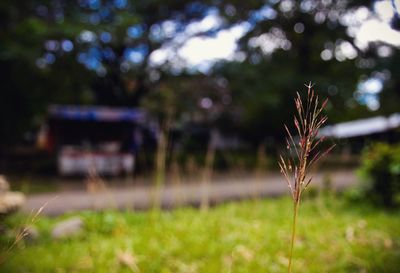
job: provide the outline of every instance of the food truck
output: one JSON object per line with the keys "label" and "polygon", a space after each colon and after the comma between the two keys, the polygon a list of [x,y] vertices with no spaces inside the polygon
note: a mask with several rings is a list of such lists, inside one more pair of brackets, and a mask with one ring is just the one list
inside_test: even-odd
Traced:
{"label": "food truck", "polygon": [[156,132],[155,128],[144,111],[140,109],[132,108],[124,108],[93,106],[77,106],[53,105],[49,107],[47,125],[46,123],[43,143],[46,149],[56,157],[58,170],[59,174],[67,176],[72,175],[85,175],[93,171],[101,174],[113,176],[132,173],[135,166],[135,157],[143,145],[146,137],[154,137]]}

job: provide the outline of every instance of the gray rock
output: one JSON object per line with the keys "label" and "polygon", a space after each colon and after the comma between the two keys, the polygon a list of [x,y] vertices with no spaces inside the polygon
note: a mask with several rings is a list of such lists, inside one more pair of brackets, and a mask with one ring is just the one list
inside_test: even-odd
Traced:
{"label": "gray rock", "polygon": [[0,176],[0,215],[6,215],[10,213],[14,212],[21,208],[22,206],[25,202],[25,195],[19,192],[10,192],[10,187],[8,182],[5,176],[1,175]]}
{"label": "gray rock", "polygon": [[75,235],[80,233],[83,230],[84,224],[83,220],[79,217],[74,217],[69,219],[68,219],[61,222],[56,225],[53,229],[51,234],[54,239],[57,239],[71,237]]}
{"label": "gray rock", "polygon": [[25,202],[25,195],[19,192],[3,192],[5,193],[0,193],[0,214],[8,214],[17,210],[20,209]]}

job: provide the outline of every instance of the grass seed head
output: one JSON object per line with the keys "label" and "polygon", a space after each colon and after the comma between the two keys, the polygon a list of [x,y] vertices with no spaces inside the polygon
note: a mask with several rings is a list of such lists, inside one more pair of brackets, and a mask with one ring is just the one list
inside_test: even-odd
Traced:
{"label": "grass seed head", "polygon": [[318,133],[319,129],[328,121],[326,116],[321,115],[329,100],[325,99],[321,104],[318,96],[315,92],[310,82],[307,86],[307,96],[304,100],[297,91],[295,101],[296,112],[293,120],[296,133],[294,135],[285,124],[284,127],[287,135],[286,140],[286,147],[289,155],[285,157],[280,154],[279,166],[282,174],[283,174],[291,192],[292,196],[295,201],[299,201],[302,193],[310,183],[312,179],[307,177],[310,169],[315,163],[329,152],[334,147],[332,146],[325,150],[321,149],[321,144],[325,141],[324,137],[319,138]]}

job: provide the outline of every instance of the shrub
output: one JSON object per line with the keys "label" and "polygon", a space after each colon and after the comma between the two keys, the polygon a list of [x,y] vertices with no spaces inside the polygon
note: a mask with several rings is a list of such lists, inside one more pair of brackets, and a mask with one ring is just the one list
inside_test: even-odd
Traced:
{"label": "shrub", "polygon": [[382,205],[386,207],[392,207],[396,204],[395,199],[400,191],[400,144],[391,145],[383,143],[375,143],[364,150],[362,157],[362,163],[359,172],[360,176],[368,182],[365,189],[365,193],[374,203]]}

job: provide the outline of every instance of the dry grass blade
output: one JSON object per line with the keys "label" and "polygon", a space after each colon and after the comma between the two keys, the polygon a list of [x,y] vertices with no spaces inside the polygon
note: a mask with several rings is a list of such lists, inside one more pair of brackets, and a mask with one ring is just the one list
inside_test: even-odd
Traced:
{"label": "dry grass blade", "polygon": [[327,98],[321,104],[318,96],[313,89],[313,85],[310,83],[306,85],[307,89],[307,96],[304,104],[299,92],[296,93],[295,103],[296,111],[294,118],[294,124],[299,140],[297,144],[294,140],[295,138],[286,125],[284,127],[287,135],[286,142],[289,152],[286,158],[280,155],[278,164],[288,186],[290,190],[294,205],[294,213],[292,235],[288,269],[289,273],[291,272],[293,248],[295,237],[296,224],[298,211],[302,194],[312,181],[312,178],[308,178],[308,172],[312,166],[333,149],[334,145],[325,150],[320,150],[320,145],[324,142],[325,138],[318,138],[318,132],[320,128],[327,120],[327,116],[321,116],[321,114],[328,102]]}
{"label": "dry grass blade", "polygon": [[31,212],[22,226],[16,233],[12,242],[6,250],[4,256],[0,256],[0,265],[5,262],[7,258],[8,258],[12,251],[25,237],[29,235],[29,225],[34,225],[38,219],[39,216],[48,204],[55,199],[59,197],[55,195],[55,197],[48,201],[43,204],[36,212],[32,210]]}
{"label": "dry grass blade", "polygon": [[128,251],[120,251],[119,253],[118,251],[117,257],[120,264],[125,266],[129,268],[132,272],[140,272],[140,270],[138,266],[138,261],[137,257],[130,252]]}

